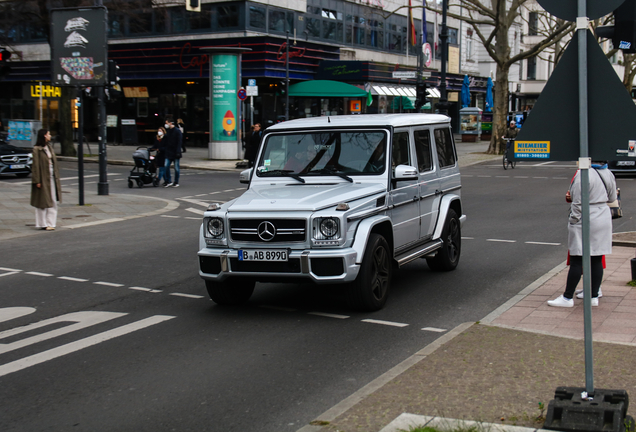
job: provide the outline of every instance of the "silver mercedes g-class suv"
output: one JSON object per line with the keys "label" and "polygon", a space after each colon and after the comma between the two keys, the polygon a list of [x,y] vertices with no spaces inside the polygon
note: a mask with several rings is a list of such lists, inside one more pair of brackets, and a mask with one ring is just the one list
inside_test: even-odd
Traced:
{"label": "silver mercedes g-class suv", "polygon": [[461,201],[461,180],[449,116],[434,114],[383,114],[375,115],[328,116],[287,121],[268,128],[265,132],[254,168],[241,172],[241,181],[250,185],[242,196],[223,204],[213,203],[205,213],[201,228],[198,254],[200,272],[212,300],[219,304],[240,304],[249,300],[257,282],[313,282],[317,284],[342,284],[355,308],[368,311],[380,310],[387,300],[393,270],[419,258],[425,258],[430,268],[437,271],[453,270],[458,264],[461,250],[461,228],[466,218]]}

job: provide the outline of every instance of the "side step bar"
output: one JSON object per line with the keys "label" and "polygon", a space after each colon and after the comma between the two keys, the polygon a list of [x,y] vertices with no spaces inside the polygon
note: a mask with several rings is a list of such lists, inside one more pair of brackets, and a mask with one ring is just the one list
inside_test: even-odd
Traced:
{"label": "side step bar", "polygon": [[427,244],[422,248],[412,249],[395,256],[396,261],[400,267],[416,259],[429,254],[439,249],[443,246],[443,242],[440,238],[434,241]]}

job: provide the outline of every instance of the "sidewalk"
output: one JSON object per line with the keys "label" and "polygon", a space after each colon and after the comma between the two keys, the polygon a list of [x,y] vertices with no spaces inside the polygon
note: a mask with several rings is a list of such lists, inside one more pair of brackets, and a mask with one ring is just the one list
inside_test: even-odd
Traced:
{"label": "sidewalk", "polygon": [[[466,323],[457,327],[320,416],[298,432],[336,431],[345,432],[389,432],[408,431],[410,427],[429,425],[448,430],[452,426],[475,426],[482,431],[534,431],[542,427],[549,401],[553,399],[556,386],[585,387],[585,350],[583,342],[583,300],[575,300],[575,308],[551,308],[545,303],[563,292],[568,269],[564,262],[524,289],[519,294],[477,323]],[[626,284],[631,280],[631,262],[636,250],[636,233],[615,234],[615,244],[612,255],[607,256],[607,264],[602,285],[603,296],[598,307],[592,307],[594,370],[594,388],[627,390],[627,394],[636,395],[636,289]],[[632,402],[627,413],[634,417],[636,410]]]}

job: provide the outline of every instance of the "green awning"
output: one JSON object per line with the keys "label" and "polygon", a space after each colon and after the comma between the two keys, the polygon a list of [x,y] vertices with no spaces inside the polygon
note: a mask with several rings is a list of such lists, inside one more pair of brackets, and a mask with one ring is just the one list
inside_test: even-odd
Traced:
{"label": "green awning", "polygon": [[289,96],[300,97],[367,97],[367,92],[355,86],[338,81],[326,80],[314,80],[312,81],[307,81],[294,84],[289,87]]}
{"label": "green awning", "polygon": [[401,108],[402,109],[406,109],[411,110],[416,108],[414,106],[415,98],[408,97],[404,96],[396,96],[393,100],[391,106],[392,109],[397,110]]}

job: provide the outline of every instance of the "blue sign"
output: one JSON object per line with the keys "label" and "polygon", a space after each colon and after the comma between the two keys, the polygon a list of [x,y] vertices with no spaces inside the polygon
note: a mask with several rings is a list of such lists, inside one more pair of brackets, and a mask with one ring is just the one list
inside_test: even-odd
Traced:
{"label": "blue sign", "polygon": [[256,80],[254,79],[248,79],[248,86],[256,86]]}
{"label": "blue sign", "polygon": [[240,100],[245,100],[247,96],[246,90],[244,89],[240,89],[239,91],[238,89],[237,95]]}

